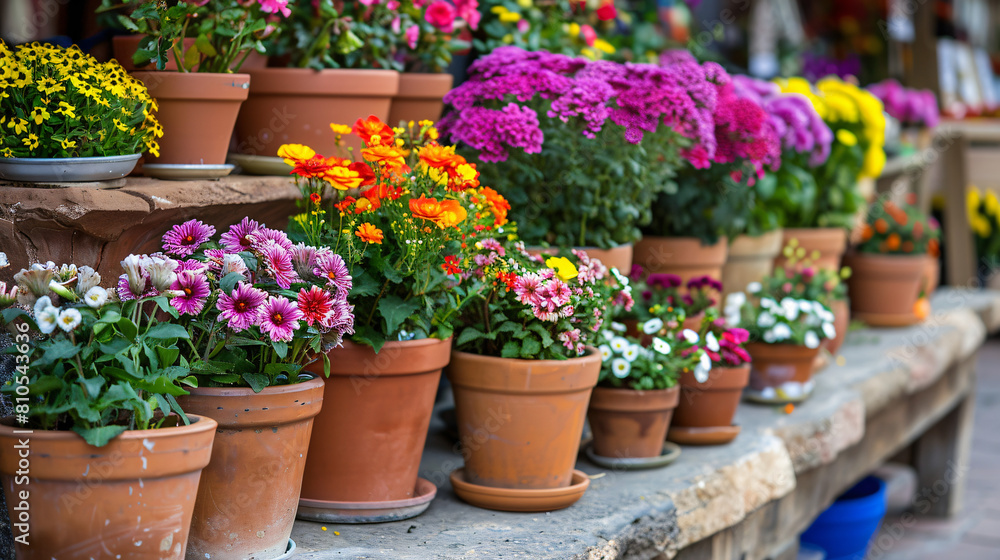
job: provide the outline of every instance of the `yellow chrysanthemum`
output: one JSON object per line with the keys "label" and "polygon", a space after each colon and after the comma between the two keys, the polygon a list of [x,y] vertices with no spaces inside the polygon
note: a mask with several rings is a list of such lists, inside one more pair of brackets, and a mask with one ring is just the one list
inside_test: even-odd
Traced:
{"label": "yellow chrysanthemum", "polygon": [[285,144],[280,146],[277,152],[278,157],[282,157],[287,164],[294,166],[296,161],[305,161],[313,158],[316,154],[315,150],[308,146],[300,144]]}
{"label": "yellow chrysanthemum", "polygon": [[546,266],[554,270],[556,273],[562,280],[567,281],[577,277],[579,273],[575,265],[568,259],[564,257],[551,257],[545,260]]}
{"label": "yellow chrysanthemum", "polygon": [[885,165],[886,161],[886,156],[883,147],[879,145],[872,144],[865,153],[864,161],[861,172],[861,177],[865,177],[876,178],[880,176]]}
{"label": "yellow chrysanthemum", "polygon": [[351,133],[352,129],[350,126],[336,123],[331,123],[330,126],[331,130],[336,134],[341,135],[346,135]]}
{"label": "yellow chrysanthemum", "polygon": [[848,130],[843,128],[836,131],[836,136],[837,140],[842,144],[846,146],[852,147],[858,144],[858,140],[855,134]]}

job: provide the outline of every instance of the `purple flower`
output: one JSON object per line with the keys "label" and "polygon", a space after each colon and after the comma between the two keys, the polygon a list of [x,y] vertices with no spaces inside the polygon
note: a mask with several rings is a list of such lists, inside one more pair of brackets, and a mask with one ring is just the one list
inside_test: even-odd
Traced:
{"label": "purple flower", "polygon": [[260,326],[261,331],[269,335],[272,341],[281,342],[290,342],[299,326],[299,320],[303,318],[303,314],[294,303],[284,297],[278,296],[269,296],[261,311]]}
{"label": "purple flower", "polygon": [[259,244],[255,241],[254,246],[254,250],[278,285],[283,289],[289,289],[292,283],[300,279],[295,270],[292,260],[292,254],[290,247],[286,249],[273,240],[269,238],[265,243]]}
{"label": "purple flower", "polygon": [[895,80],[890,79],[867,87],[868,91],[883,102],[886,113],[900,121],[903,125],[932,127],[938,124],[939,112],[935,95],[929,90],[917,90],[904,87]]}
{"label": "purple flower", "polygon": [[262,226],[257,222],[246,216],[242,221],[230,227],[229,231],[221,235],[220,240],[223,247],[229,252],[236,253],[251,250],[251,244],[250,235],[257,232]]}
{"label": "purple flower", "polygon": [[240,282],[229,296],[224,293],[220,294],[217,304],[217,308],[220,312],[219,319],[228,322],[228,326],[235,331],[243,331],[259,323],[262,306],[268,298],[267,293],[248,284]]}
{"label": "purple flower", "polygon": [[311,275],[316,265],[318,255],[331,252],[326,248],[319,248],[306,245],[303,243],[298,243],[292,247],[292,259],[295,270],[301,279]]}
{"label": "purple flower", "polygon": [[293,246],[292,242],[283,231],[266,228],[262,226],[249,236],[251,243],[251,247],[255,249],[259,246],[269,242],[273,242],[287,251],[291,251]]}
{"label": "purple flower", "polygon": [[215,228],[195,219],[194,219],[175,226],[163,236],[163,247],[165,252],[180,258],[184,258],[196,252],[199,246],[209,240],[216,232]]}
{"label": "purple flower", "polygon": [[176,280],[170,289],[181,294],[171,299],[171,303],[180,314],[198,315],[201,311],[211,291],[207,278],[203,275],[190,270],[186,270],[177,274]]}

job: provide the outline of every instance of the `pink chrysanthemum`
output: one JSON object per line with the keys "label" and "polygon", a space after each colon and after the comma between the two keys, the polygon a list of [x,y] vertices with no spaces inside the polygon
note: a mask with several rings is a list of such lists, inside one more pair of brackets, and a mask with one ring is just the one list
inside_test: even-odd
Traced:
{"label": "pink chrysanthemum", "polygon": [[289,0],[258,0],[262,11],[266,13],[276,14],[280,12],[284,17],[288,17],[291,15],[291,11],[288,6]]}
{"label": "pink chrysanthemum", "polygon": [[273,240],[269,240],[263,244],[255,244],[254,249],[258,254],[261,259],[263,264],[281,289],[289,289],[292,283],[301,280],[295,270],[292,261],[292,254],[290,250],[283,247]]}
{"label": "pink chrysanthemum", "polygon": [[329,319],[334,304],[333,297],[327,292],[316,286],[311,286],[310,290],[300,289],[297,299],[298,308],[307,324],[311,326],[315,323],[322,325]]}
{"label": "pink chrysanthemum", "polygon": [[199,246],[209,240],[216,232],[214,227],[205,224],[199,220],[194,219],[175,226],[163,236],[163,248],[165,252],[180,258],[184,258],[196,252]]}
{"label": "pink chrysanthemum", "polygon": [[242,221],[230,227],[229,231],[221,235],[220,242],[226,251],[236,253],[251,250],[251,240],[249,236],[261,229],[262,225],[246,216]]}
{"label": "pink chrysanthemum", "polygon": [[295,330],[299,329],[299,320],[303,318],[303,314],[296,305],[286,298],[279,296],[270,296],[264,306],[261,312],[260,327],[261,331],[268,334],[272,341],[290,342],[293,338]]}
{"label": "pink chrysanthemum", "polygon": [[326,280],[328,286],[334,286],[340,291],[346,294],[352,287],[352,278],[343,258],[339,255],[333,252],[329,252],[318,256],[316,260],[316,265],[312,271],[315,275]]}
{"label": "pink chrysanthemum", "polygon": [[517,278],[514,285],[514,291],[520,303],[530,305],[537,305],[541,302],[541,298],[538,292],[541,287],[541,283],[539,277],[533,273],[529,273]]}
{"label": "pink chrysanthemum", "polygon": [[552,279],[546,284],[551,302],[557,307],[567,304],[570,300],[572,293],[568,285],[560,279]]}
{"label": "pink chrysanthemum", "polygon": [[255,232],[249,236],[251,242],[251,246],[255,249],[266,244],[270,241],[275,243],[287,251],[292,251],[293,244],[286,234],[280,230],[270,229],[262,226]]}
{"label": "pink chrysanthemum", "polygon": [[211,291],[207,278],[203,275],[190,270],[186,270],[177,274],[176,280],[170,289],[182,294],[171,299],[171,303],[180,314],[198,315],[201,311]]}
{"label": "pink chrysanthemum", "polygon": [[218,319],[227,321],[230,328],[236,331],[243,331],[259,323],[262,306],[268,298],[267,293],[248,284],[240,282],[229,296],[224,293],[220,294],[217,307],[221,312]]}

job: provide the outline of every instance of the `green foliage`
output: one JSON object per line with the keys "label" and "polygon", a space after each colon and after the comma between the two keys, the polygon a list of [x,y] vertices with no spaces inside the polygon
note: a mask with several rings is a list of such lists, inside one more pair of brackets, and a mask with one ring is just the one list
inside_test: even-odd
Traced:
{"label": "green foliage", "polygon": [[472,45],[476,52],[485,54],[505,45],[510,45],[531,51],[545,50],[550,52],[571,55],[581,54],[587,47],[587,42],[581,31],[581,24],[587,24],[586,12],[590,11],[584,6],[576,7],[571,0],[538,1],[518,0],[483,0],[478,4],[482,17],[477,30],[473,31]]}
{"label": "green foliage", "polygon": [[604,342],[599,348],[602,354],[602,366],[598,384],[603,386],[619,388],[623,387],[635,390],[652,390],[667,389],[675,386],[682,372],[693,369],[698,363],[700,354],[696,351],[684,356],[678,344],[671,344],[662,338],[654,338],[655,347],[645,348],[637,338],[607,330],[600,335]]}
{"label": "green foliage", "polygon": [[766,172],[773,176],[774,190],[757,191],[756,205],[764,207],[777,215],[777,221],[786,228],[835,227],[851,228],[858,212],[863,208],[864,200],[858,187],[858,172],[864,160],[864,154],[860,146],[848,146],[834,139],[830,156],[825,163],[817,167],[809,167],[803,155],[784,152],[781,167],[777,172]]}
{"label": "green foliage", "polygon": [[907,204],[901,207],[887,198],[881,198],[868,209],[865,223],[862,229],[862,241],[856,246],[856,250],[863,253],[892,254],[906,255],[931,253],[936,257],[938,248],[939,229],[931,219],[915,205]]}

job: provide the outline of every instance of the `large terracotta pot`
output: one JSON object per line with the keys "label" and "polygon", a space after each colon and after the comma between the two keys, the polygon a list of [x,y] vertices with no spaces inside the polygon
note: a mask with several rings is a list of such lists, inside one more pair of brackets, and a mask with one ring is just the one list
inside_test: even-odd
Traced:
{"label": "large terracotta pot", "polygon": [[[782,236],[782,252],[793,242],[799,247],[805,249],[805,257],[794,259],[797,261],[808,260],[812,266],[835,271],[839,270],[841,259],[847,247],[847,232],[842,228],[784,228]],[[774,267],[783,267],[788,260],[788,256],[780,252],[774,261]]]}
{"label": "large terracotta pot", "polygon": [[[317,502],[384,502],[413,498],[417,485],[418,471],[442,368],[448,364],[452,340],[422,339],[402,342],[387,342],[377,355],[371,347],[345,342],[343,347],[330,351],[331,373],[326,381],[325,403],[314,423],[300,499],[310,501],[309,507],[320,507]],[[322,363],[311,366],[314,371],[321,371]]]}
{"label": "large terracotta pot", "polygon": [[15,537],[28,532],[27,544],[15,543],[16,557],[22,560],[117,558],[183,559],[202,468],[209,463],[217,424],[213,419],[189,415],[191,425],[147,430],[126,431],[101,448],[90,446],[74,431],[37,431],[27,433],[14,427],[9,417],[0,426],[0,476]]}
{"label": "large terracotta pot", "polygon": [[145,156],[145,164],[178,164],[219,165],[224,164],[235,121],[241,105],[247,97],[250,79],[248,74],[189,73],[175,72],[132,72],[133,76],[143,82],[160,105],[157,118],[164,130],[164,136],[158,140],[160,147],[160,157],[153,157],[150,153]]}
{"label": "large terracotta pot", "polygon": [[[117,60],[124,70],[131,72],[138,70],[144,70],[155,71],[155,64],[148,63],[141,67],[137,67],[133,62],[133,56],[138,51],[141,41],[146,35],[134,34],[136,35],[120,35],[112,37],[112,49],[113,57]],[[174,58],[171,53],[167,58],[164,71],[177,71],[177,66]],[[183,41],[183,49],[186,50],[195,45],[196,38],[185,38]]]}
{"label": "large terracotta pot", "polygon": [[399,126],[401,122],[407,123],[411,121],[417,123],[422,120],[438,121],[442,115],[444,95],[451,89],[454,77],[447,73],[413,73],[405,72],[400,74],[398,92],[392,100],[389,117],[386,122],[392,126]]}
{"label": "large terracotta pot", "polygon": [[597,387],[593,389],[587,415],[593,435],[593,450],[598,456],[613,458],[648,458],[661,456],[663,449],[663,443],[675,409],[678,404],[679,386],[667,389],[640,391],[624,388]]}
{"label": "large terracotta pot", "polygon": [[530,360],[499,358],[454,351],[447,374],[454,391],[457,421],[465,464],[464,475],[467,482],[483,486],[522,489],[549,489],[569,486],[577,454],[591,392],[599,377],[602,356],[594,349],[589,349],[587,355],[566,360]]}
{"label": "large terracotta pot", "polygon": [[926,266],[924,274],[924,282],[923,289],[928,297],[936,290],[940,282],[940,265],[937,257],[928,254],[926,257]]}
{"label": "large terracotta pot", "polygon": [[728,254],[722,272],[723,289],[722,302],[729,293],[745,291],[748,284],[760,281],[772,273],[774,260],[781,252],[783,235],[780,229],[754,237],[746,235],[740,235],[732,239],[729,245]]}
{"label": "large terracotta pot", "polygon": [[[335,133],[329,128],[331,123],[353,125],[357,119],[374,115],[383,121],[388,121],[391,101],[398,91],[400,73],[390,70],[352,69],[328,69],[319,71],[299,68],[247,68],[253,83],[249,97],[243,106],[236,124],[236,150],[243,154],[275,157],[280,145],[291,143],[308,145],[323,155],[344,157],[347,153],[337,153],[335,149]],[[359,149],[362,143],[351,135],[343,138],[346,145]]]}
{"label": "large terracotta pot", "polygon": [[698,382],[693,372],[683,372],[679,378],[680,395],[678,407],[674,414],[673,425],[681,427],[730,427],[742,396],[742,390],[748,385],[751,366],[749,364],[739,367],[714,367],[710,370],[708,379],[703,383]]}
{"label": "large terracotta pot", "polygon": [[889,255],[852,253],[845,256],[844,263],[853,270],[847,281],[851,302],[851,308],[855,317],[873,326],[902,326],[912,324],[920,321],[914,313],[914,306],[921,293],[927,267],[927,259],[925,255]]}
{"label": "large terracotta pot", "polygon": [[788,344],[771,344],[756,342],[747,344],[746,348],[752,358],[751,372],[749,385],[752,397],[772,402],[793,402],[804,400],[812,391],[812,377],[814,361],[820,350],[819,346],[813,349],[803,346]]}
{"label": "large terracotta pot", "polygon": [[319,377],[298,384],[269,387],[258,393],[249,388],[235,387],[190,389],[191,395],[177,399],[183,410],[215,419],[219,423],[210,465],[203,470],[188,543],[187,558],[191,560],[272,560],[285,552],[294,523],[313,421],[323,405],[324,382]]}
{"label": "large terracotta pot", "polygon": [[715,245],[703,246],[697,238],[681,237],[643,237],[635,246],[634,262],[640,265],[650,273],[670,273],[680,276],[684,283],[694,277],[707,276],[720,280],[728,249],[727,238],[721,238]]}
{"label": "large terracotta pot", "polygon": [[[586,253],[590,258],[599,260],[608,268],[617,268],[622,274],[627,275],[630,273],[633,260],[633,256],[634,248],[632,243],[625,243],[609,249],[601,249],[593,247],[574,247],[574,249],[580,250]],[[533,255],[554,255],[560,252],[558,248],[527,247],[527,251]]]}

